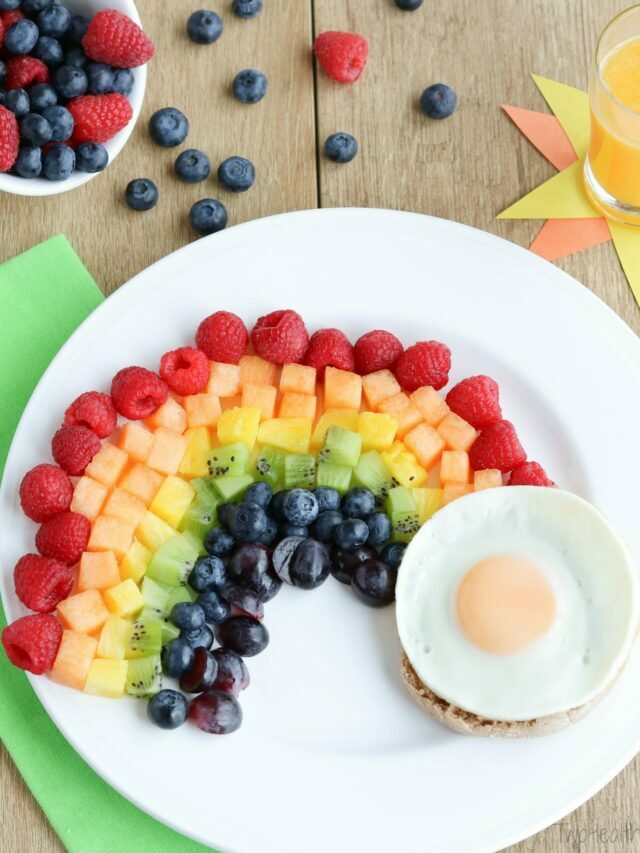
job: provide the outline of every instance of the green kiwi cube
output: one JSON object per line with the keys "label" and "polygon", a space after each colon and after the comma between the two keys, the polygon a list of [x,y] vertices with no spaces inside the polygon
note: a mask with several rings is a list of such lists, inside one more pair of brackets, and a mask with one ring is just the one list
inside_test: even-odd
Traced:
{"label": "green kiwi cube", "polygon": [[254,481],[252,477],[248,474],[244,474],[239,476],[227,476],[221,477],[215,480],[215,486],[221,499],[225,503],[233,501],[241,497],[244,492]]}
{"label": "green kiwi cube", "polygon": [[238,476],[246,474],[249,468],[249,448],[242,442],[238,442],[233,444],[212,449],[208,455],[207,464],[209,475],[215,479],[228,476]]}
{"label": "green kiwi cube", "polygon": [[132,623],[125,651],[125,658],[130,659],[145,657],[150,655],[159,653],[162,646],[162,629],[161,620],[151,615],[143,617],[139,617]]}
{"label": "green kiwi cube", "polygon": [[201,542],[192,533],[186,531],[168,540],[159,547],[153,555],[147,568],[146,576],[157,582],[171,586],[185,585],[200,553]]}
{"label": "green kiwi cube", "polygon": [[173,587],[161,584],[149,577],[143,577],[140,589],[144,600],[146,609],[162,612],[166,601]]}
{"label": "green kiwi cube", "polygon": [[313,488],[315,482],[316,464],[315,457],[309,454],[286,454],[284,461],[284,489],[302,488],[309,489]]}
{"label": "green kiwi cube", "polygon": [[336,426],[331,426],[327,431],[322,449],[320,453],[320,460],[324,462],[330,462],[335,464],[348,466],[352,468],[357,464],[362,448],[362,436],[358,433]]}
{"label": "green kiwi cube", "polygon": [[409,542],[418,530],[420,526],[418,508],[411,491],[407,487],[397,486],[390,490],[385,503],[385,507],[392,524],[392,541]]}
{"label": "green kiwi cube", "polygon": [[155,654],[147,656],[128,660],[126,686],[126,693],[138,698],[149,698],[159,692],[162,688],[162,669],[160,655]]}
{"label": "green kiwi cube", "polygon": [[352,475],[352,468],[348,466],[325,462],[320,461],[317,466],[316,481],[316,487],[329,487],[337,490],[340,494],[344,494],[350,487]]}
{"label": "green kiwi cube", "polygon": [[262,480],[271,486],[274,491],[278,490],[283,480],[284,474],[284,462],[286,454],[274,447],[267,445],[262,447],[256,461],[255,472],[254,476],[258,480]]}
{"label": "green kiwi cube", "polygon": [[398,485],[387,469],[379,453],[375,449],[361,455],[353,473],[353,484],[363,487],[371,491],[374,495],[378,504],[383,504],[391,489]]}
{"label": "green kiwi cube", "polygon": [[220,498],[211,479],[204,477],[191,480],[191,484],[196,492],[195,499],[187,509],[181,521],[180,526],[180,531],[189,531],[202,540],[207,532],[217,524],[217,508],[220,503]]}

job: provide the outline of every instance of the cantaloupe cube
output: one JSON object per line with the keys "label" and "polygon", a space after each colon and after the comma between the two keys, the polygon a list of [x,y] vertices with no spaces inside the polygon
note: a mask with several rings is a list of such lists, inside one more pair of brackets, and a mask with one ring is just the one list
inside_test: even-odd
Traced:
{"label": "cantaloupe cube", "polygon": [[177,535],[177,531],[171,527],[168,523],[149,511],[148,510],[136,529],[136,538],[152,553],[156,551],[159,547],[170,539]]}
{"label": "cantaloupe cube", "polygon": [[148,509],[176,529],[179,525],[186,511],[195,498],[195,489],[187,482],[179,477],[171,476],[166,478]]}
{"label": "cantaloupe cube", "polygon": [[191,429],[204,426],[210,427],[216,424],[222,412],[220,401],[217,395],[208,393],[206,394],[197,394],[184,397],[183,401],[186,412],[188,427]]}
{"label": "cantaloupe cube", "polygon": [[147,461],[147,466],[166,475],[177,473],[178,468],[189,442],[188,438],[180,434],[159,426],[154,433],[154,442]]}
{"label": "cantaloupe cube", "polygon": [[252,383],[245,383],[243,386],[241,400],[241,407],[248,407],[258,409],[261,414],[261,420],[269,419],[274,417],[276,404],[277,390],[274,386],[260,385],[256,385]]}
{"label": "cantaloupe cube", "polygon": [[502,474],[499,469],[485,469],[483,470],[475,471],[473,480],[474,484],[474,491],[480,491],[489,488],[500,487],[503,485]]}
{"label": "cantaloupe cube", "polygon": [[120,519],[100,515],[93,523],[87,549],[91,551],[113,551],[118,559],[122,558],[131,546],[135,525]]}
{"label": "cantaloupe cube", "polygon": [[454,413],[450,412],[437,427],[437,430],[444,440],[448,449],[455,450],[468,451],[473,444],[477,436],[477,432],[470,424]]}
{"label": "cantaloupe cube", "polygon": [[366,401],[371,409],[377,409],[379,404],[384,400],[401,392],[401,387],[392,372],[388,369],[384,369],[364,376],[362,381],[364,394]]}
{"label": "cantaloupe cube", "polygon": [[453,451],[445,450],[442,452],[440,472],[440,481],[442,485],[449,483],[459,483],[468,484],[470,480],[471,469],[468,454],[464,451]]}
{"label": "cantaloupe cube", "polygon": [[121,427],[118,443],[118,447],[126,453],[133,460],[139,462],[146,462],[153,442],[153,436],[151,432],[138,422],[128,422]]}
{"label": "cantaloupe cube", "polygon": [[208,427],[196,427],[185,432],[185,436],[188,440],[187,448],[178,468],[178,473],[189,478],[201,477],[207,475],[207,459],[212,446],[211,437],[211,433]]}
{"label": "cantaloupe cube", "polygon": [[337,426],[354,432],[358,431],[359,417],[359,413],[357,409],[327,409],[322,413],[315,426],[311,438],[311,449],[315,451],[321,448],[324,442],[329,427],[333,426]]}
{"label": "cantaloupe cube", "polygon": [[437,427],[447,415],[450,411],[449,407],[441,395],[432,386],[424,386],[419,388],[410,395],[412,401],[421,413],[422,417],[426,423],[433,427]]}
{"label": "cantaloupe cube", "polygon": [[82,476],[75,485],[74,492],[70,508],[72,511],[80,514],[92,521],[98,516],[106,498],[108,491],[107,487],[88,476]]}
{"label": "cantaloupe cube", "polygon": [[237,408],[241,407],[241,392],[231,397],[225,398],[220,398],[221,407],[223,412],[233,408]]}
{"label": "cantaloupe cube", "polygon": [[154,431],[159,427],[174,431],[174,432],[183,433],[187,427],[187,414],[184,409],[173,397],[169,396],[165,402],[146,420],[147,425]]}
{"label": "cantaloupe cube", "polygon": [[362,378],[357,374],[329,366],[325,368],[324,383],[324,403],[326,408],[337,408],[360,409],[362,394]]}
{"label": "cantaloupe cube", "polygon": [[164,479],[162,475],[143,464],[137,463],[125,474],[119,486],[138,498],[147,506],[148,506],[160,487]]}
{"label": "cantaloupe cube", "polygon": [[104,507],[102,514],[113,518],[117,518],[129,523],[135,527],[139,522],[146,510],[144,502],[121,487],[118,487],[113,490]]}
{"label": "cantaloupe cube", "polygon": [[120,574],[118,564],[114,552],[110,551],[102,552],[84,552],[81,557],[78,575],[78,590],[82,591],[90,589],[106,589],[120,582]]}
{"label": "cantaloupe cube", "polygon": [[116,483],[122,474],[128,461],[128,456],[124,451],[114,445],[107,443],[103,443],[100,449],[93,458],[85,470],[86,475],[110,488]]}
{"label": "cantaloupe cube", "polygon": [[60,684],[83,691],[91,663],[95,656],[98,644],[95,639],[84,634],[64,629],[60,646],[50,674],[52,680]]}
{"label": "cantaloupe cube", "polygon": [[107,619],[101,630],[97,651],[97,657],[116,660],[121,660],[125,658],[126,651],[131,630],[131,622],[115,615],[111,614]]}
{"label": "cantaloupe cube", "polygon": [[441,508],[445,506],[452,501],[471,493],[474,491],[474,487],[469,484],[455,483],[446,483],[443,488],[441,500]]}
{"label": "cantaloupe cube", "polygon": [[317,402],[315,395],[311,395],[295,392],[285,392],[282,397],[279,408],[279,417],[308,418],[312,420],[315,418]]}
{"label": "cantaloupe cube", "polygon": [[241,387],[248,383],[262,385],[271,385],[275,386],[277,383],[277,366],[255,355],[246,355],[241,358],[239,363],[241,379]]}
{"label": "cantaloupe cube", "polygon": [[57,607],[57,613],[64,626],[79,633],[92,634],[101,629],[110,614],[100,593],[97,589],[88,589],[71,596],[59,603]]}
{"label": "cantaloupe cube", "polygon": [[151,551],[135,538],[129,549],[120,562],[120,579],[125,580],[131,577],[137,584],[141,580],[145,573],[152,556]]}
{"label": "cantaloupe cube", "polygon": [[377,406],[378,411],[386,413],[396,420],[398,424],[397,431],[398,438],[403,438],[405,434],[422,422],[422,416],[407,394],[403,392],[400,392],[395,395],[379,402]]}
{"label": "cantaloupe cube", "polygon": [[280,391],[282,394],[289,392],[312,395],[315,395],[316,385],[316,369],[313,367],[291,363],[283,365],[280,380]]}
{"label": "cantaloupe cube", "polygon": [[110,612],[123,618],[133,617],[141,610],[144,605],[144,600],[141,591],[135,582],[131,579],[127,579],[104,592],[104,601],[107,607]]}
{"label": "cantaloupe cube", "polygon": [[428,470],[434,467],[440,459],[445,446],[444,441],[434,428],[425,423],[421,423],[404,436],[404,443],[409,450],[414,454],[421,466]]}
{"label": "cantaloupe cube", "polygon": [[362,451],[366,452],[370,450],[375,450],[380,451],[388,449],[393,443],[398,429],[398,421],[390,415],[385,413],[362,412],[359,416],[358,421],[358,431],[362,438]]}
{"label": "cantaloupe cube", "polygon": [[239,365],[235,365],[212,361],[210,364],[211,369],[209,381],[206,390],[207,393],[214,394],[220,398],[225,398],[234,396],[240,393],[241,387],[241,373]]}
{"label": "cantaloupe cube", "polygon": [[299,454],[308,453],[311,435],[311,420],[303,418],[274,418],[261,423],[258,431],[257,440],[260,445],[270,445],[286,452]]}
{"label": "cantaloupe cube", "polygon": [[217,437],[221,445],[233,444],[239,441],[245,443],[251,451],[255,443],[260,423],[261,414],[259,409],[251,407],[239,407],[224,411],[220,417],[217,427]]}
{"label": "cantaloupe cube", "polygon": [[84,693],[110,698],[120,698],[124,696],[127,676],[128,662],[124,660],[111,660],[96,658],[90,664],[84,687]]}

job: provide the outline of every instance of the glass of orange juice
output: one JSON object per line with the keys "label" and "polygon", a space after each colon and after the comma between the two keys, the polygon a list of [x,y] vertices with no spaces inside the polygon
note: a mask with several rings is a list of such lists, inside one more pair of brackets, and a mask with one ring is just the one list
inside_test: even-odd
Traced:
{"label": "glass of orange juice", "polygon": [[640,227],[640,4],[619,13],[607,26],[600,37],[596,48],[589,90],[589,100],[591,119],[591,135],[589,148],[584,167],[584,181],[587,192],[593,204],[605,215],[619,222]]}

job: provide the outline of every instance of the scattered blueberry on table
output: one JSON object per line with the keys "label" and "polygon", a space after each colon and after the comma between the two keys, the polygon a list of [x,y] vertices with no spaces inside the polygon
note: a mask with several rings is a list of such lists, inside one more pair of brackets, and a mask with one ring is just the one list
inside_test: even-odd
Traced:
{"label": "scattered blueberry on table", "polygon": [[331,160],[336,163],[347,163],[354,159],[358,151],[358,144],[356,139],[351,135],[345,132],[339,132],[331,135],[326,139],[324,146],[325,155]]}
{"label": "scattered blueberry on table", "polygon": [[248,190],[253,184],[255,180],[255,168],[252,162],[245,158],[238,156],[232,156],[221,163],[218,169],[218,178],[221,184],[227,189],[233,192],[243,192]]}
{"label": "scattered blueberry on table", "polygon": [[400,10],[405,11],[414,11],[419,8],[422,4],[424,0],[394,0],[395,4]]}
{"label": "scattered blueberry on table", "polygon": [[179,154],[175,162],[174,168],[177,176],[181,180],[187,183],[197,183],[205,180],[210,174],[211,168],[209,159],[205,153],[197,149],[187,149]]}
{"label": "scattered blueberry on table", "polygon": [[205,45],[211,44],[218,40],[223,31],[223,22],[219,15],[212,11],[200,10],[193,13],[189,18],[187,24],[187,33],[190,40],[196,44]]}
{"label": "scattered blueberry on table", "polygon": [[149,124],[149,132],[151,137],[155,142],[164,147],[174,147],[182,143],[188,135],[189,129],[189,122],[185,115],[179,110],[173,107],[168,107],[156,111],[151,117]]}
{"label": "scattered blueberry on table", "polygon": [[239,17],[246,19],[252,18],[258,15],[261,11],[263,7],[263,0],[233,0],[232,7],[233,12]]}
{"label": "scattered blueberry on table", "polygon": [[420,100],[420,104],[423,114],[430,118],[439,120],[451,116],[455,110],[457,105],[457,96],[454,90],[445,84],[438,83],[430,86],[422,93]]}
{"label": "scattered blueberry on table", "polygon": [[239,72],[234,78],[232,87],[235,98],[240,102],[246,104],[254,104],[260,101],[266,94],[268,87],[268,81],[266,77],[262,72],[251,69],[246,69]]}
{"label": "scattered blueberry on table", "polygon": [[154,182],[149,179],[135,179],[128,184],[125,191],[125,201],[128,207],[136,211],[147,211],[153,208],[157,204],[158,198],[158,190]]}
{"label": "scattered blueberry on table", "polygon": [[220,201],[213,199],[202,199],[194,204],[191,209],[189,215],[189,220],[194,230],[201,236],[206,236],[217,232],[224,229],[227,223],[228,218],[226,209]]}

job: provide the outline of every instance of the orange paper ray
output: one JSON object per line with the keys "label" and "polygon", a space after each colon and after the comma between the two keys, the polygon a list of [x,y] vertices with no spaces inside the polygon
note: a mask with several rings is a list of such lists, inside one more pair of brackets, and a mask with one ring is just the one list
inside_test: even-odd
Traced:
{"label": "orange paper ray", "polygon": [[543,226],[529,248],[534,253],[550,261],[554,261],[558,259],[610,240],[611,234],[605,218],[592,218],[590,219],[562,219],[548,220]]}
{"label": "orange paper ray", "polygon": [[502,108],[522,133],[556,169],[561,170],[572,164],[577,158],[576,154],[570,141],[558,119],[553,115],[503,104]]}

